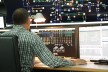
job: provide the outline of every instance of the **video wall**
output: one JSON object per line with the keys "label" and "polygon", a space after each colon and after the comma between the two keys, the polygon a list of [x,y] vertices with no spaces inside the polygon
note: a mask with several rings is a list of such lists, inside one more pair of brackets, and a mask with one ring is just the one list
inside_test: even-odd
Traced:
{"label": "video wall", "polygon": [[[85,22],[98,21],[107,21],[108,19],[108,0],[13,0],[13,2],[11,1],[15,7],[17,8],[19,7],[23,7],[27,9],[30,14],[30,15],[34,15],[39,12],[40,12],[44,15],[46,19],[46,23],[59,23],[74,22],[80,22],[87,21]],[[10,8],[11,10],[13,6],[14,8],[14,6],[10,5],[12,7]],[[16,3],[18,4],[15,4]],[[14,10],[15,8],[13,9]]]}
{"label": "video wall", "polygon": [[51,23],[55,23],[58,22],[56,23],[67,22],[79,22],[88,21],[86,22],[93,21],[107,21],[108,19],[108,1],[106,0],[23,0],[23,7],[26,7],[30,12],[30,14],[36,14],[37,12],[41,12],[46,16],[47,22]]}

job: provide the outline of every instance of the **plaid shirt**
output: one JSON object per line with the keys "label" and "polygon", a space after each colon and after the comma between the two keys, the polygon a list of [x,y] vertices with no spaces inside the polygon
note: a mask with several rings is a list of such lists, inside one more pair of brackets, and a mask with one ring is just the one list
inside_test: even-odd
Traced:
{"label": "plaid shirt", "polygon": [[58,58],[54,56],[51,52],[44,44],[41,39],[38,35],[28,31],[21,25],[14,25],[12,29],[9,31],[2,34],[3,35],[14,35],[18,36],[18,45],[20,52],[19,50],[20,55],[20,59],[21,65],[22,69],[21,67],[22,72],[30,72],[30,70],[33,65],[33,59],[35,55],[38,56],[39,59],[45,64],[52,68],[58,67],[69,66],[73,65],[72,62]]}

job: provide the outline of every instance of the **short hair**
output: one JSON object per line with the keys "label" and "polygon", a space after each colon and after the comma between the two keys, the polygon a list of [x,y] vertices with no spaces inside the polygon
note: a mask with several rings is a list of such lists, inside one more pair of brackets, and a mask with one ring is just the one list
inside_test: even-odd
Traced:
{"label": "short hair", "polygon": [[27,10],[23,8],[19,8],[15,10],[12,16],[13,22],[15,25],[21,25],[25,23],[26,23],[27,20],[29,16],[29,14]]}

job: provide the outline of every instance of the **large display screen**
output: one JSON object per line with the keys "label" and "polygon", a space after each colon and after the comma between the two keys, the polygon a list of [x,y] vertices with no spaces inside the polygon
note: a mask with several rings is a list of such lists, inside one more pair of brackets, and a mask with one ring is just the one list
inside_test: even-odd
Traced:
{"label": "large display screen", "polygon": [[[7,1],[6,4],[8,4],[7,7],[9,13],[7,13],[11,15],[11,12],[12,14],[14,10],[19,7],[23,7],[27,9],[28,11],[29,13],[30,11],[30,15],[36,15],[36,13],[41,12],[44,16],[46,19],[46,23],[64,23],[69,22],[67,23],[74,22],[82,22],[87,21],[85,22],[101,21],[108,21],[108,0],[15,0],[8,2],[8,0],[5,1]],[[7,15],[8,17],[7,21],[8,20],[11,21],[10,19],[12,18]]]}
{"label": "large display screen", "polygon": [[23,6],[27,8],[29,10],[30,14],[36,14],[37,12],[41,12],[46,16],[47,22],[51,23],[55,22],[54,23],[56,22],[58,23],[67,22],[80,22],[87,21],[85,22],[98,21],[107,21],[108,19],[108,1],[106,0],[30,0],[26,1],[28,0],[23,0]]}

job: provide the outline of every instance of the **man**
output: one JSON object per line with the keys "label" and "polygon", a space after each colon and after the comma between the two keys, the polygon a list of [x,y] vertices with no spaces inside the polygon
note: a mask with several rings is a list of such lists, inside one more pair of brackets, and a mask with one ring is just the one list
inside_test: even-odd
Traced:
{"label": "man", "polygon": [[29,33],[30,25],[30,18],[28,13],[26,9],[22,8],[19,8],[18,10],[17,8],[13,14],[12,19],[13,17],[13,24],[14,22],[13,28],[9,31],[2,34],[3,35],[14,35],[18,36],[18,46],[20,55],[21,69],[22,72],[30,72],[33,66],[33,60],[35,55],[38,56],[38,57],[41,61],[42,62],[50,67],[55,68],[57,67],[70,66],[78,64],[85,64],[87,63],[83,60],[77,59],[79,60],[70,61],[58,58],[54,56],[51,52],[44,44],[38,35],[34,34],[30,32]]}

